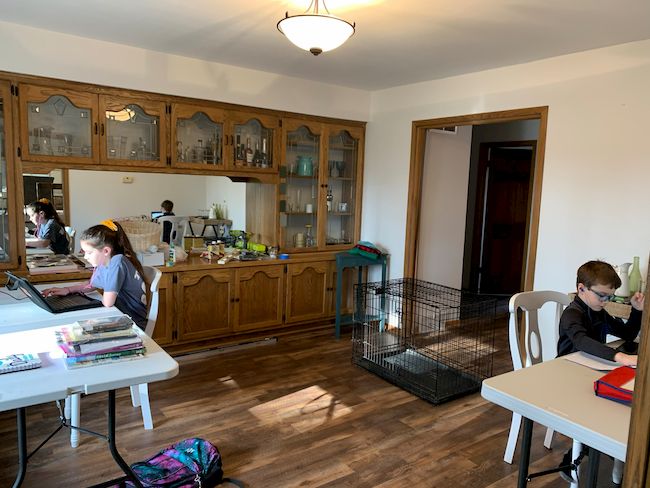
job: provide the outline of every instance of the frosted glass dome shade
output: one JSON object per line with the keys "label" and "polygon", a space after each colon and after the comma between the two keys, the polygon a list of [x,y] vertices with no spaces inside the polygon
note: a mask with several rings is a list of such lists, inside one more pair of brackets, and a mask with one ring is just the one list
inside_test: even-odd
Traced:
{"label": "frosted glass dome shade", "polygon": [[341,19],[329,15],[307,14],[292,16],[287,16],[278,22],[277,27],[291,42],[300,48],[310,52],[315,55],[332,50],[342,45],[354,32],[354,25]]}

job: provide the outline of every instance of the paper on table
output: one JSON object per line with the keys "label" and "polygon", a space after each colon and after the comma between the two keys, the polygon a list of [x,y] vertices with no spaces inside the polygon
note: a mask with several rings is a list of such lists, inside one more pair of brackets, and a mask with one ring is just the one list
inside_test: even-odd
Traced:
{"label": "paper on table", "polygon": [[622,365],[619,363],[603,359],[593,355],[581,351],[573,353],[563,357],[565,359],[598,371],[611,371]]}
{"label": "paper on table", "polygon": [[634,390],[635,379],[633,377],[632,379],[621,386],[621,388],[626,389],[632,391]]}

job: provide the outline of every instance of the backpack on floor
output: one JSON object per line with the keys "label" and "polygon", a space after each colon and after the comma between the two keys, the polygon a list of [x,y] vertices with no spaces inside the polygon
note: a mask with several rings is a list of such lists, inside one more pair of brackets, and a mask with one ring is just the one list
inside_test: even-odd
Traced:
{"label": "backpack on floor", "polygon": [[[189,438],[167,447],[145,461],[135,463],[131,465],[131,469],[145,488],[212,488],[224,482],[230,482],[238,486],[244,486],[238,481],[223,477],[222,460],[217,447],[208,441],[198,438]],[[127,481],[126,486],[130,488],[134,486],[132,482]]]}

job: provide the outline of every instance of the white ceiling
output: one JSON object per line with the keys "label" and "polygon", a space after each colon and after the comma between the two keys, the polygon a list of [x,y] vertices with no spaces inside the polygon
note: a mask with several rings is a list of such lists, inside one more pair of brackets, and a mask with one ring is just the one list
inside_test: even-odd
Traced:
{"label": "white ceiling", "polygon": [[327,5],[331,13],[357,24],[356,34],[342,47],[316,57],[295,47],[277,30],[276,25],[287,10],[290,15],[304,13],[310,0],[0,0],[0,20],[153,50],[367,90],[373,90],[514,64],[601,47],[650,38],[650,0],[644,0],[425,0],[328,0]]}

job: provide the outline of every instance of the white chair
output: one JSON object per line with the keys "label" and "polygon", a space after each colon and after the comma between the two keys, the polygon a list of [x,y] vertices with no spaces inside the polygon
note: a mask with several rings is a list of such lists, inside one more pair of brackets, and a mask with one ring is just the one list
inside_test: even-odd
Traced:
{"label": "white chair", "polygon": [[187,231],[189,221],[189,217],[185,216],[162,216],[157,219],[161,226],[161,236],[163,231],[164,226],[164,222],[170,222],[172,226],[170,233],[170,241],[173,241],[175,246],[183,246],[183,238]]}
{"label": "white chair", "polygon": [[[509,325],[509,341],[513,366],[515,370],[530,366],[555,357],[557,353],[556,349],[559,336],[559,320],[564,308],[572,301],[567,294],[553,291],[530,291],[516,294],[510,298],[509,305],[510,318]],[[521,415],[513,413],[510,431],[504,455],[504,461],[512,465],[512,462],[522,420]],[[556,304],[555,316],[553,320],[540,325],[538,311],[545,304],[550,302]],[[544,444],[549,449],[552,441],[553,430],[547,429]],[[549,355],[544,355],[543,344],[553,344],[553,353]],[[518,319],[519,309],[523,310],[523,331],[522,325]]]}
{"label": "white chair", "polygon": [[[145,334],[152,337],[154,331],[158,313],[159,299],[158,289],[160,280],[162,276],[162,272],[157,268],[143,265],[144,279],[148,286],[148,305],[147,323],[145,329]],[[130,387],[132,403],[134,407],[141,406],[144,427],[147,431],[153,429],[153,421],[151,412],[149,399],[148,384],[144,384],[134,385]],[[71,394],[66,400],[65,405],[65,416],[69,421],[71,426],[79,426],[80,422],[80,393]],[[78,447],[79,431],[73,428],[71,431],[70,443],[73,448]]]}
{"label": "white chair", "polygon": [[73,228],[69,226],[65,226],[64,229],[68,236],[70,245],[69,247],[71,255],[72,254],[74,254],[75,250],[75,240],[76,230]]}
{"label": "white chair", "polygon": [[[146,335],[152,338],[154,331],[158,313],[159,298],[158,289],[160,280],[162,276],[162,272],[158,268],[147,266],[143,266],[144,276],[145,281],[149,286],[148,308],[147,323],[145,330]],[[153,421],[149,402],[148,383],[136,385],[130,387],[131,393],[132,405],[136,407],[140,406],[142,412],[144,428],[148,430],[153,429]]]}

